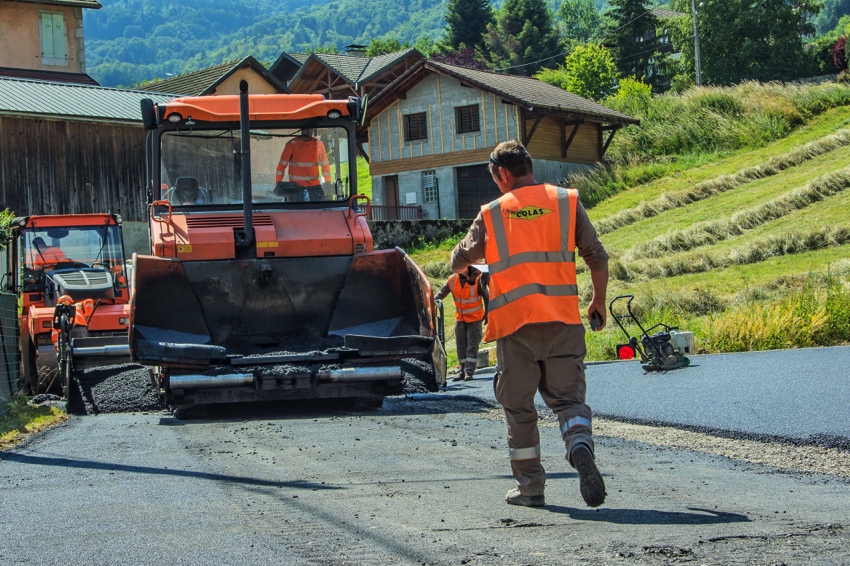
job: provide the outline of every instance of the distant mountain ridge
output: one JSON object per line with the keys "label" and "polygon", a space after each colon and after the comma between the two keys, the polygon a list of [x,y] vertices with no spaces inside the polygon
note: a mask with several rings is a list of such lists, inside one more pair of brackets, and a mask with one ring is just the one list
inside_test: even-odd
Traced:
{"label": "distant mountain ridge", "polygon": [[342,46],[353,43],[368,44],[372,38],[390,35],[412,43],[421,36],[440,37],[445,26],[446,0],[330,0],[315,2],[306,0],[137,0],[116,0],[103,3],[103,9],[85,11],[87,72],[104,86],[127,86],[194,70],[225,61],[252,55],[265,64],[271,64],[283,51],[302,52],[316,46]]}

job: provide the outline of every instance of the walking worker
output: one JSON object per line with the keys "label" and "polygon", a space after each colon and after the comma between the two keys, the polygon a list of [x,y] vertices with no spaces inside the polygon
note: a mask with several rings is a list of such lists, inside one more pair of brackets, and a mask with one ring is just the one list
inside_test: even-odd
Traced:
{"label": "walking worker", "polygon": [[586,311],[593,330],[605,328],[608,273],[608,255],[579,200],[577,191],[536,182],[530,155],[518,140],[499,143],[491,155],[488,169],[503,195],[482,208],[464,239],[452,250],[451,265],[455,273],[463,272],[471,264],[485,257],[490,271],[490,301],[485,341],[497,340],[497,365],[494,386],[497,401],[502,405],[507,422],[509,456],[516,487],[507,492],[506,501],[510,504],[536,507],[544,505],[545,471],[542,466],[534,396],[538,392],[557,416],[569,463],[578,471],[581,495],[588,506],[597,507],[605,501],[605,484],[595,462],[590,408],[585,404],[585,331],[579,311],[575,258],[576,248],[589,268],[594,293]]}
{"label": "walking worker", "polygon": [[471,264],[463,273],[451,275],[435,298],[441,300],[451,293],[454,299],[456,324],[455,329],[456,348],[461,372],[455,377],[453,381],[472,380],[477,364],[478,351],[482,337],[482,327],[486,318],[488,295],[487,285],[481,271]]}
{"label": "walking worker", "polygon": [[329,161],[324,144],[318,139],[314,137],[314,130],[310,128],[304,128],[299,136],[294,138],[287,142],[282,152],[276,171],[275,184],[282,182],[287,168],[289,169],[289,180],[307,190],[311,200],[323,200],[321,185],[324,181],[331,181],[331,171]]}

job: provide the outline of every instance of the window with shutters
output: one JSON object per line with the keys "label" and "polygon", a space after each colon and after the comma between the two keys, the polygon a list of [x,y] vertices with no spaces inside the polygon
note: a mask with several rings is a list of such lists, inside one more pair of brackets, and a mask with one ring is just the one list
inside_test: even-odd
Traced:
{"label": "window with shutters", "polygon": [[405,122],[405,141],[409,141],[424,140],[428,138],[426,112],[411,114],[404,116]]}
{"label": "window with shutters", "polygon": [[479,110],[479,106],[477,105],[471,105],[459,107],[456,107],[456,115],[457,133],[460,134],[475,132],[480,132]]}
{"label": "window with shutters", "polygon": [[47,12],[40,12],[40,35],[42,63],[46,65],[63,66],[68,66],[68,40],[64,14]]}

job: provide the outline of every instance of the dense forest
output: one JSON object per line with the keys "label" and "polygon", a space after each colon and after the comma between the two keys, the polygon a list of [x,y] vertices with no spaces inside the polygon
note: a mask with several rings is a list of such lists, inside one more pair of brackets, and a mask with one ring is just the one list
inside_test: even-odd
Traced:
{"label": "dense forest", "polygon": [[[613,82],[595,70],[586,79],[616,86],[617,77],[635,77],[650,84],[654,93],[694,84],[693,0],[184,0],[106,0],[100,10],[84,10],[88,73],[103,85],[128,87],[252,55],[268,66],[283,52],[300,53],[318,50],[341,53],[347,44],[369,45],[371,52],[391,51],[404,46],[415,46],[428,56],[435,51],[459,53],[463,45],[475,51],[476,64],[532,76],[544,66],[555,74],[544,79],[585,97],[595,91],[592,85],[582,83],[580,67],[588,68],[588,59],[609,57],[597,47],[603,43],[616,64]],[[770,0],[764,5],[743,0],[697,2],[702,31],[704,79],[708,84],[734,84],[742,80],[787,80],[845,70],[847,62],[843,41],[850,27],[850,0]],[[634,43],[659,23],[647,10],[653,6],[670,8],[684,15],[663,25],[682,57],[675,61],[657,51],[661,44]]]}
{"label": "dense forest", "polygon": [[[391,37],[413,45],[420,38],[438,39],[444,32],[447,0],[184,0],[177,2],[166,0],[105,0],[100,10],[84,10],[88,73],[102,84],[109,86],[131,86],[138,83],[194,70],[218,63],[251,55],[269,66],[283,52],[307,52],[317,48],[340,49],[351,43],[368,45],[373,38]],[[595,0],[597,10],[607,7],[607,0]],[[492,3],[496,8],[503,4],[501,0]],[[554,0],[553,12],[561,1]]]}
{"label": "dense forest", "polygon": [[438,37],[444,26],[445,0],[336,0],[317,2],[306,0],[184,0],[177,2],[166,0],[116,0],[103,3],[103,9],[85,11],[86,48],[89,74],[102,84],[110,86],[128,86],[144,81],[190,71],[221,62],[252,55],[265,64],[271,64],[283,51],[304,52],[320,46],[340,48],[351,43],[368,43],[374,37],[392,36],[402,41],[414,41],[421,36]]}

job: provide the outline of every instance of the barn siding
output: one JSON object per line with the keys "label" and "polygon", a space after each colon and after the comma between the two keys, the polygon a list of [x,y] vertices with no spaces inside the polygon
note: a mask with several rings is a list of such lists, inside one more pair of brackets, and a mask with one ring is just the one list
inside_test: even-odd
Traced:
{"label": "barn siding", "polygon": [[20,215],[107,212],[121,214],[126,220],[139,221],[146,219],[144,186],[145,132],[141,125],[113,123],[99,123],[13,116],[0,116],[0,205]]}

